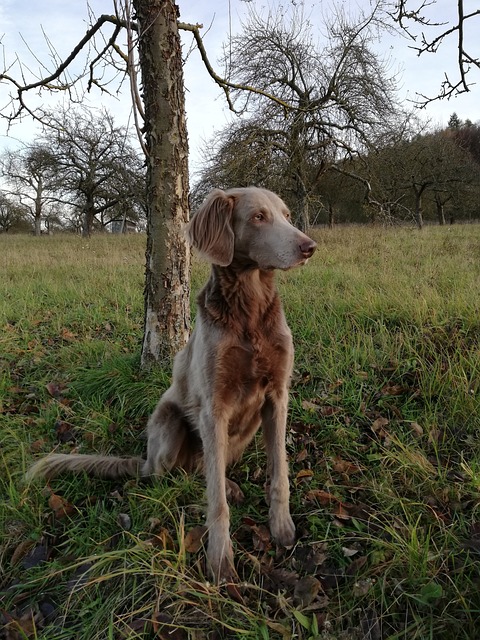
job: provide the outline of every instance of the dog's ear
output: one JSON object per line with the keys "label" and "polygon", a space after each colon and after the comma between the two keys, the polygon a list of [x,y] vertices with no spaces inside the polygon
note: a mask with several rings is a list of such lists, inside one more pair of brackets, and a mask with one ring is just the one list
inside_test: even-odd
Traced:
{"label": "dog's ear", "polygon": [[220,189],[214,189],[193,216],[186,228],[187,240],[212,263],[222,266],[227,266],[232,262],[234,250],[233,213],[235,202],[234,197],[228,195]]}

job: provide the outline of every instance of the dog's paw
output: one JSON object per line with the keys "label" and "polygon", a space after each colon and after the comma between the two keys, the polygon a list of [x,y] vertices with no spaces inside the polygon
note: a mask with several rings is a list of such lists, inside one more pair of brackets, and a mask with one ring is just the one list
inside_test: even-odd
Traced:
{"label": "dog's paw", "polygon": [[284,547],[290,547],[294,545],[295,541],[295,526],[289,512],[281,516],[277,513],[270,513],[270,530],[273,537],[277,543]]}
{"label": "dog's paw", "polygon": [[233,481],[227,478],[226,481],[226,496],[228,501],[232,504],[240,504],[245,500],[245,496],[243,492],[238,485]]}
{"label": "dog's paw", "polygon": [[209,548],[207,556],[208,565],[214,580],[217,584],[228,583],[233,583],[237,581],[238,577],[234,567],[233,556],[231,545],[227,553],[218,553],[216,549],[212,550]]}

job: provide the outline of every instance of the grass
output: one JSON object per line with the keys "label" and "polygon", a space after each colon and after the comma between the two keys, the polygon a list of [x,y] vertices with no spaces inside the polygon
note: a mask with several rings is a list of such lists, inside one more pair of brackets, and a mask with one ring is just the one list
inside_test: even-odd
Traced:
{"label": "grass", "polygon": [[[54,449],[142,454],[145,422],[161,391],[168,386],[169,370],[143,376],[138,370],[143,313],[143,237],[94,237],[87,242],[75,237],[0,237],[0,456],[1,598],[0,621],[8,638],[74,639],[137,638],[199,638],[458,639],[476,637],[480,611],[479,566],[480,536],[480,227],[472,225],[418,231],[347,228],[318,232],[319,251],[306,268],[277,276],[296,347],[296,366],[292,384],[288,439],[292,492],[292,513],[299,533],[297,547],[285,553],[275,548],[269,536],[263,491],[265,459],[259,439],[231,473],[248,497],[243,506],[232,508],[232,530],[241,585],[234,591],[209,584],[201,541],[205,502],[202,478],[176,473],[151,483],[99,481],[68,477],[45,483],[26,484],[22,475],[33,459]],[[205,265],[195,264],[193,286],[195,292],[208,273]]]}

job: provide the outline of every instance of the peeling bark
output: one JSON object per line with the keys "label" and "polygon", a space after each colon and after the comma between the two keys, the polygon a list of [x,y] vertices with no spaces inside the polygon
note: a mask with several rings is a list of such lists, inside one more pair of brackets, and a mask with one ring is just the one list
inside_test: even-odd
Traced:
{"label": "peeling bark", "polygon": [[189,296],[190,252],[183,234],[183,226],[188,220],[188,148],[185,113],[182,58],[177,22],[177,8],[172,0],[133,0],[139,27],[139,57],[142,75],[147,161],[147,234],[144,337],[141,360],[142,367],[146,368],[155,363],[165,363],[186,344],[189,334]]}

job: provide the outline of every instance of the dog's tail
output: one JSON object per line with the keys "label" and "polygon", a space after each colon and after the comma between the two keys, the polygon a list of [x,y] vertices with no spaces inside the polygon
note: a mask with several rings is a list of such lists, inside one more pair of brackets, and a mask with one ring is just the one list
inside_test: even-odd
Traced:
{"label": "dog's tail", "polygon": [[51,478],[63,473],[68,472],[77,474],[84,473],[91,476],[110,479],[125,477],[142,477],[146,475],[147,464],[145,460],[136,457],[126,458],[107,456],[72,454],[52,454],[37,461],[28,471],[26,475],[27,481],[40,477]]}

